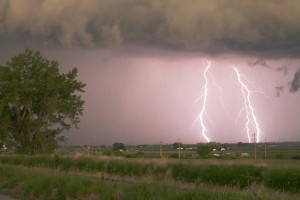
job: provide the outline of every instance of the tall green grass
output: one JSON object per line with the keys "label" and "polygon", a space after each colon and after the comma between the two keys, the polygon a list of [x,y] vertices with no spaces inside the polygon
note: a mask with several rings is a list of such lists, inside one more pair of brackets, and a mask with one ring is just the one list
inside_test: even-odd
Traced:
{"label": "tall green grass", "polygon": [[105,172],[109,174],[115,174],[123,176],[138,176],[153,175],[161,177],[165,172],[166,168],[162,166],[157,166],[150,162],[139,162],[122,159],[93,159],[88,157],[70,158],[72,157],[46,156],[20,156],[17,155],[13,156],[0,156],[0,163],[5,164],[16,165],[20,165],[30,167],[46,167],[50,168],[59,169],[63,171],[68,171],[72,170],[88,172]]}
{"label": "tall green grass", "polygon": [[[0,167],[1,186],[0,189],[2,192],[7,193],[16,192],[17,194],[11,194],[21,199],[77,199],[90,196],[90,195],[99,193],[99,191],[103,190],[104,196],[108,194],[112,188],[114,188],[113,184],[104,185],[101,181],[97,182],[93,179],[87,177],[81,176],[74,176],[63,173],[50,173],[46,171],[32,170],[16,168]],[[18,191],[16,191],[16,187]]]}
{"label": "tall green grass", "polygon": [[173,178],[183,181],[192,182],[203,182],[207,183],[220,185],[225,186],[239,186],[240,188],[244,188],[250,185],[254,182],[259,182],[261,179],[261,174],[262,168],[257,167],[253,166],[243,165],[200,165],[189,165],[178,163],[173,163],[169,165],[172,171]]}
{"label": "tall green grass", "polygon": [[155,180],[161,180],[171,178],[182,182],[193,183],[205,183],[215,185],[244,188],[248,187],[255,183],[263,184],[267,187],[282,191],[295,193],[300,192],[300,169],[291,166],[300,163],[296,162],[293,165],[281,168],[270,167],[266,165],[262,167],[258,165],[248,163],[244,164],[218,164],[208,163],[200,164],[187,162],[173,161],[166,161],[161,163],[158,161],[134,160],[130,159],[98,159],[90,157],[81,157],[75,158],[71,157],[49,156],[44,156],[0,155],[0,164],[16,165],[28,167],[47,168],[57,169],[59,171],[70,172],[68,171],[95,173],[97,172],[106,173],[110,175],[115,175],[138,178],[148,176]]}
{"label": "tall green grass", "polygon": [[266,170],[263,175],[263,182],[266,186],[271,188],[276,189],[283,191],[294,192],[300,192],[300,168],[296,169],[274,169]]}
{"label": "tall green grass", "polygon": [[[20,199],[29,199],[33,200],[42,199],[46,200],[87,199],[106,199],[155,200],[160,200],[164,199],[169,200],[193,199],[197,200],[218,199],[238,200],[240,199],[253,200],[258,198],[253,193],[246,191],[235,190],[224,188],[198,188],[182,189],[162,183],[156,182],[130,184],[121,182],[115,182],[83,176],[76,176],[64,173],[50,173],[46,170],[30,169],[24,169],[17,167],[0,166],[0,179],[1,181],[0,192],[9,194]],[[297,199],[292,196],[283,195],[283,198],[277,198],[280,199]],[[274,194],[265,194],[268,198],[264,199],[272,199]]]}

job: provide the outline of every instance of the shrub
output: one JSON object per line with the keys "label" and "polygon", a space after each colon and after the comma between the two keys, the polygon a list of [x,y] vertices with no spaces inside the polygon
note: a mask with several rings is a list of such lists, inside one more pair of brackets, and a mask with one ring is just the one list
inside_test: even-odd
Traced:
{"label": "shrub", "polygon": [[286,155],[282,153],[279,153],[275,155],[275,158],[280,159],[285,159],[286,157]]}
{"label": "shrub", "polygon": [[151,166],[153,165],[147,165],[140,163],[129,162],[118,160],[111,160],[107,163],[106,168],[106,172],[112,174],[117,174],[123,176],[139,176],[146,175],[149,170],[151,170]]}
{"label": "shrub", "polygon": [[97,167],[96,166],[96,161],[86,157],[81,157],[75,160],[74,161],[74,167],[75,167],[80,171],[95,171]]}
{"label": "shrub", "polygon": [[179,163],[168,164],[171,169],[173,178],[184,181],[190,182],[194,182],[198,181],[207,183],[220,185],[227,186],[239,186],[241,189],[248,186],[255,181],[259,181],[261,178],[261,173],[262,169],[254,166],[238,165],[227,166],[207,165],[200,166],[183,164]]}
{"label": "shrub", "polygon": [[198,145],[197,148],[197,152],[199,156],[203,157],[207,157],[210,153],[210,151],[211,151],[209,146],[205,145]]}
{"label": "shrub", "polygon": [[13,156],[0,156],[0,161],[2,164],[6,164],[19,165],[24,161],[25,157],[26,156],[15,155],[11,155]]}
{"label": "shrub", "polygon": [[193,182],[199,178],[202,170],[201,169],[199,166],[190,165],[186,165],[181,163],[169,163],[168,168],[170,168],[171,169],[173,178],[175,178],[175,179],[189,182]]}
{"label": "shrub", "polygon": [[145,153],[141,151],[140,151],[136,153],[135,156],[136,157],[144,157]]}
{"label": "shrub", "polygon": [[112,155],[112,150],[108,149],[107,149],[103,151],[103,155],[110,156]]}
{"label": "shrub", "polygon": [[60,163],[59,168],[65,171],[67,171],[71,169],[74,165],[73,159],[69,158],[65,158],[61,159]]}
{"label": "shrub", "polygon": [[291,156],[291,159],[298,160],[300,160],[300,155],[295,155]]}
{"label": "shrub", "polygon": [[169,158],[178,158],[179,156],[179,154],[177,153],[173,153],[169,155]]}
{"label": "shrub", "polygon": [[247,187],[248,186],[252,183],[261,179],[261,173],[262,169],[254,166],[240,165],[234,165],[230,166],[208,166],[206,167],[204,175],[202,177],[205,181],[214,184],[232,186],[238,186],[241,188]]}
{"label": "shrub", "polygon": [[160,179],[167,175],[167,173],[168,167],[166,166],[160,166],[151,164],[152,174],[156,177],[154,178]]}
{"label": "shrub", "polygon": [[283,191],[294,192],[300,192],[300,169],[269,169],[264,172],[263,177],[263,183],[268,187],[269,187]]}
{"label": "shrub", "polygon": [[105,166],[106,162],[102,160],[97,160],[95,164],[95,171],[104,171],[105,170]]}

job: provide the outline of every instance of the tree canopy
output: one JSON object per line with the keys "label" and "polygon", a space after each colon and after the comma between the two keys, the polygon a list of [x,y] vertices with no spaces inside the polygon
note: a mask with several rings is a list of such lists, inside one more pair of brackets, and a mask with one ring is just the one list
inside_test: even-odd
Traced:
{"label": "tree canopy", "polygon": [[126,148],[124,144],[122,143],[117,142],[113,144],[113,150],[115,151],[126,150]]}
{"label": "tree canopy", "polygon": [[183,148],[183,144],[180,142],[174,142],[172,146],[173,146],[174,149]]}
{"label": "tree canopy", "polygon": [[59,140],[64,139],[60,134],[63,130],[68,130],[73,126],[77,127],[83,111],[83,106],[84,102],[80,95],[84,90],[85,84],[77,80],[76,81],[78,69],[74,68],[65,74],[59,72],[59,65],[57,61],[44,59],[40,52],[28,49],[23,52],[13,57],[4,65],[0,65],[0,137],[1,143],[5,143],[12,146],[21,153],[32,154],[48,152],[53,150]]}

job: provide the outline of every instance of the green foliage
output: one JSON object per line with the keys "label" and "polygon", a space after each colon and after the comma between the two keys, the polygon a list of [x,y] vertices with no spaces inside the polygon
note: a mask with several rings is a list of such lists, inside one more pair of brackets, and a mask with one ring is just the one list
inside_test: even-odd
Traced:
{"label": "green foliage", "polygon": [[238,186],[242,188],[249,186],[254,182],[256,181],[260,181],[261,177],[261,170],[263,169],[253,166],[241,165],[223,166],[219,166],[214,165],[210,166],[207,166],[203,174],[204,174],[202,178],[206,182],[212,183],[213,184],[231,186]]}
{"label": "green foliage", "polygon": [[[0,158],[0,164],[13,166],[15,165],[33,168],[38,168],[55,169],[55,171],[60,171],[73,173],[76,172],[87,172],[92,174],[96,172],[103,172],[111,175],[115,175],[131,177],[142,177],[149,176],[157,180],[165,180],[165,178],[172,178],[181,182],[196,183],[203,183],[222,186],[243,188],[251,186],[253,183],[265,185],[267,187],[283,191],[296,192],[300,192],[300,169],[293,167],[286,167],[281,169],[270,167],[259,167],[255,165],[235,164],[230,165],[226,164],[217,165],[213,164],[200,164],[190,163],[189,161],[179,162],[174,162],[168,161],[167,163],[145,162],[135,161],[132,159],[128,160],[122,159],[99,159],[87,157],[71,158],[73,157],[61,157],[57,155],[51,156],[22,156],[24,155],[6,156],[2,155]],[[17,178],[5,183],[11,186],[20,179]],[[13,174],[8,174],[7,177],[14,176]]]}
{"label": "green foliage", "polygon": [[123,176],[139,176],[146,175],[148,166],[137,163],[132,162],[128,162],[121,160],[112,160],[107,163],[106,168],[107,173],[112,174],[117,174]]}
{"label": "green foliage", "polygon": [[257,199],[253,196],[240,192],[240,193],[232,191],[217,192],[213,192],[215,193],[205,190],[195,190],[190,192],[182,194],[176,196],[175,200],[180,200],[184,199],[193,200],[221,200],[219,199],[224,200],[252,200]]}
{"label": "green foliage", "polygon": [[275,156],[276,159],[284,159],[288,157],[283,153],[277,153]]}
{"label": "green foliage", "polygon": [[300,160],[300,154],[298,155],[293,155],[292,154],[291,159],[297,160]]}
{"label": "green foliage", "polygon": [[169,158],[175,158],[173,159],[177,158],[178,160],[179,154],[177,153],[173,153],[169,155]]}
{"label": "green foliage", "polygon": [[166,166],[156,165],[152,165],[154,166],[150,169],[154,169],[151,171],[149,169],[149,173],[151,172],[154,176],[155,177],[159,180],[165,177],[166,175],[167,177],[167,173],[168,167]]}
{"label": "green foliage", "polygon": [[197,148],[197,152],[199,156],[204,157],[208,156],[211,151],[210,147],[207,145],[198,145]]}
{"label": "green foliage", "polygon": [[68,130],[79,123],[79,116],[82,114],[84,102],[79,94],[86,85],[76,80],[77,74],[77,68],[74,68],[66,74],[59,74],[59,63],[54,60],[50,61],[42,57],[40,52],[27,49],[25,51],[11,58],[11,60],[4,65],[0,67],[0,140],[15,148],[21,153],[32,154],[51,152],[56,146],[58,140],[64,140],[58,135],[64,130]]}
{"label": "green foliage", "polygon": [[132,157],[137,158],[141,158],[145,156],[145,153],[141,151],[136,152],[135,154],[131,155]]}
{"label": "green foliage", "polygon": [[237,145],[239,147],[248,147],[252,145],[250,143],[246,143],[238,142]]}
{"label": "green foliage", "polygon": [[174,144],[172,145],[174,149],[183,148],[183,144],[180,142],[174,142],[176,143],[172,143]]}
{"label": "green foliage", "polygon": [[179,163],[170,163],[169,166],[172,171],[172,175],[175,179],[188,182],[203,182],[225,186],[238,186],[243,188],[248,186],[255,181],[260,180],[261,176],[261,169],[253,166],[239,165],[226,166],[208,165],[200,166],[194,165],[190,165]]}
{"label": "green foliage", "polygon": [[300,169],[288,169],[282,168],[284,169],[272,169],[268,170],[263,173],[263,181],[265,185],[271,188],[272,188],[284,191],[293,192],[300,192]]}
{"label": "green foliage", "polygon": [[23,162],[25,158],[25,156],[15,155],[7,156],[3,156],[3,154],[0,158],[0,163],[3,164],[18,165],[22,165]]}
{"label": "green foliage", "polygon": [[107,149],[103,151],[103,155],[110,156],[111,156],[113,152],[112,151],[111,149]]}
{"label": "green foliage", "polygon": [[114,181],[108,181],[85,176],[70,174],[45,171],[40,170],[6,167],[0,166],[0,176],[1,182],[0,191],[3,192],[9,193],[19,199],[30,199],[34,200],[40,199],[49,200],[56,199],[60,200],[71,199],[124,199],[138,200],[142,199],[153,200],[172,200],[189,199],[193,200],[220,199],[246,199],[253,200],[258,198],[250,193],[245,191],[221,190],[204,188],[188,189],[182,189],[171,185],[158,182],[153,182],[129,184],[129,183]]}
{"label": "green foliage", "polygon": [[[0,189],[7,188],[14,188],[18,187],[22,192],[18,195],[21,195],[22,199],[76,199],[80,197],[86,197],[88,194],[88,192],[92,192],[97,189],[93,186],[94,181],[90,180],[85,177],[74,177],[63,174],[62,175],[54,173],[50,174],[46,172],[30,171],[28,172],[20,170],[4,168],[0,168],[0,177],[2,178],[10,174],[14,174],[14,179],[8,177],[4,178],[5,185]],[[2,171],[5,170],[5,172]]]}
{"label": "green foliage", "polygon": [[117,142],[113,144],[113,151],[115,151],[126,150],[125,145],[122,143]]}

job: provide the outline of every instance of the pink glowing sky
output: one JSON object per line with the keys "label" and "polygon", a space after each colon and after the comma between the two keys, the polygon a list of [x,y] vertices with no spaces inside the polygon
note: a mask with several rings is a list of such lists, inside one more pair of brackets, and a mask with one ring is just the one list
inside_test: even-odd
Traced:
{"label": "pink glowing sky", "polygon": [[242,112],[238,121],[236,118],[244,104],[241,91],[232,67],[234,66],[251,82],[246,82],[252,92],[251,99],[258,122],[263,133],[259,136],[261,141],[300,141],[300,135],[300,70],[300,9],[298,1],[254,1],[250,0],[240,1],[211,1],[205,0],[181,1],[161,0],[138,1],[131,0],[115,1],[86,1],[72,0],[63,2],[51,0],[38,1],[30,0],[19,1],[13,0],[5,0],[0,2],[0,24],[4,27],[0,31],[0,64],[4,64],[11,56],[21,52],[26,48],[33,48],[40,51],[46,58],[58,60],[61,66],[61,71],[65,72],[75,66],[79,69],[78,78],[87,84],[83,97],[85,101],[84,114],[78,129],[73,129],[68,133],[64,133],[68,138],[70,144],[84,145],[89,144],[110,144],[117,142],[132,144],[172,143],[179,139],[184,143],[206,142],[201,135],[201,127],[199,123],[194,123],[202,107],[201,90],[204,83],[203,73],[205,68],[202,61],[211,60],[210,73],[223,91],[218,90],[209,77],[207,104],[207,113],[212,121],[205,119],[207,134],[212,142],[248,142],[245,127],[246,113]]}
{"label": "pink glowing sky", "polygon": [[[49,53],[59,59],[61,54],[65,56],[61,59],[78,66],[86,66],[85,70],[81,72],[79,78],[86,81],[87,85],[85,96],[86,101],[85,110],[80,129],[67,135],[71,138],[80,138],[80,142],[91,142],[100,141],[106,144],[116,140],[128,143],[156,143],[161,140],[167,143],[171,143],[179,138],[186,143],[206,142],[201,136],[201,128],[199,123],[193,124],[202,106],[203,101],[199,99],[204,82],[203,75],[204,69],[203,60],[207,59],[212,61],[210,72],[214,77],[217,84],[223,89],[222,93],[215,87],[210,78],[208,89],[207,112],[213,123],[206,119],[208,135],[212,141],[229,142],[248,141],[245,128],[246,112],[242,113],[236,124],[235,120],[244,104],[241,91],[232,67],[235,66],[249,81],[254,82],[248,86],[255,91],[251,97],[253,106],[263,133],[260,140],[279,141],[292,141],[300,139],[299,135],[300,127],[298,122],[300,111],[299,101],[300,93],[290,93],[287,86],[278,98],[275,86],[286,84],[292,80],[295,72],[300,63],[299,59],[292,60],[288,59],[270,60],[264,61],[272,67],[268,68],[259,66],[249,67],[249,63],[257,61],[254,57],[244,57],[233,55],[225,55],[212,58],[201,54],[176,52],[171,53],[155,49],[145,51],[140,54],[133,50],[133,54],[100,50],[89,52],[82,51],[72,52],[69,58],[62,52]],[[287,74],[275,69],[288,65],[289,70]],[[225,110],[219,98],[223,99],[226,110]]]}

